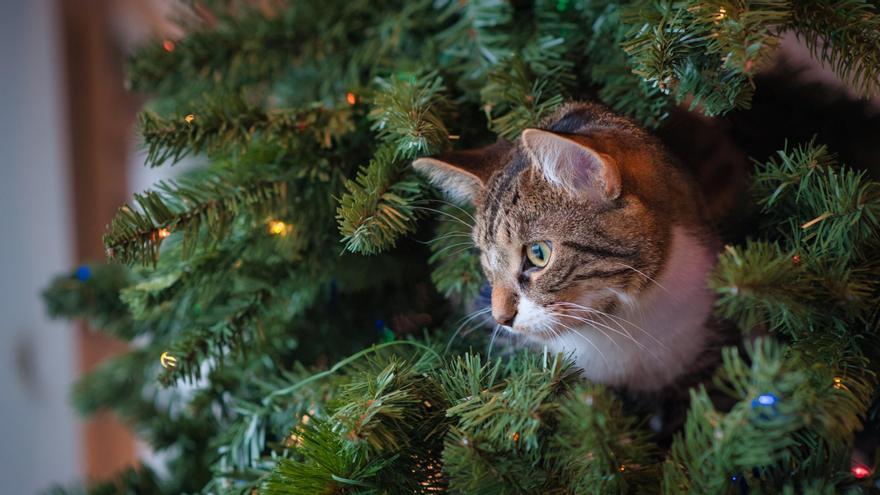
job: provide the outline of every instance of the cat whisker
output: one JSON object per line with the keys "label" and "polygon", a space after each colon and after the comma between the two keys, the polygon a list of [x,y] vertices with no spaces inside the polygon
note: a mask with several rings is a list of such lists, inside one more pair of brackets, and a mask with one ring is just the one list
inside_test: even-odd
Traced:
{"label": "cat whisker", "polygon": [[552,337],[557,337],[557,334],[553,332],[553,327],[549,321],[540,321],[540,327],[535,332],[545,336]]}
{"label": "cat whisker", "polygon": [[[574,329],[560,322],[556,322],[561,326],[570,330],[570,333],[580,338],[586,342],[594,348],[603,361],[606,367],[610,367],[604,354],[587,336],[582,334],[578,332]],[[609,339],[613,341],[609,336]]]}
{"label": "cat whisker", "polygon": [[460,211],[466,215],[476,224],[476,219],[469,211],[462,207],[451,202],[440,199],[429,199],[425,202],[435,202],[453,207]]}
{"label": "cat whisker", "polygon": [[664,343],[658,339],[652,334],[640,326],[625,318],[598,310],[592,308],[590,311],[614,320],[628,324],[633,328],[641,332],[664,350],[669,350]]}
{"label": "cat whisker", "polygon": [[[601,326],[607,327],[606,325],[596,324],[596,322],[582,318],[573,317],[576,321],[580,321],[588,324],[607,338],[621,351],[624,350],[620,346],[609,334],[602,330]],[[576,334],[581,335],[575,327],[567,325],[559,320],[566,317],[573,318],[569,315],[560,313],[552,313],[551,311],[550,315],[556,318],[556,324],[561,326],[571,331]]]}
{"label": "cat whisker", "polygon": [[500,324],[496,324],[494,329],[492,333],[492,336],[489,343],[487,351],[487,361],[491,361],[491,356],[494,344],[497,336],[502,327]]}
{"label": "cat whisker", "polygon": [[630,334],[613,328],[605,324],[590,318],[574,316],[574,315],[567,314],[565,315],[561,315],[587,324],[593,326],[599,326],[624,337],[632,342],[640,348],[644,350],[648,350],[647,347],[636,339]]}
{"label": "cat whisker", "polygon": [[448,341],[445,349],[444,354],[448,352],[454,339],[458,336],[462,329],[471,321],[478,317],[486,314],[491,312],[491,307],[487,307],[473,312],[462,318],[466,321],[460,324]]}
{"label": "cat whisker", "polygon": [[459,237],[472,238],[471,234],[462,232],[453,232],[442,235],[443,236],[438,236],[427,241],[423,241],[417,240],[415,241],[424,245],[430,245],[442,240],[450,238]]}
{"label": "cat whisker", "polygon": [[[588,319],[560,313],[549,313],[553,316],[557,317],[557,323],[577,334],[582,335],[572,327],[566,325],[558,319],[567,317],[575,319],[576,321],[580,321],[589,325],[601,333],[618,348],[618,350],[622,352],[623,350],[619,343],[601,328],[605,328],[627,338],[627,335],[607,325]],[[637,345],[641,345],[641,344],[633,339],[633,340]]]}
{"label": "cat whisker", "polygon": [[[601,317],[610,317],[611,315],[597,310],[593,310],[590,308],[581,307],[579,308],[575,307],[580,305],[578,305],[571,304],[578,310],[582,310],[591,313],[595,314]],[[619,321],[610,318],[612,323],[616,324],[618,328],[629,336],[629,338],[635,341],[635,339],[632,335]],[[555,303],[550,307],[555,307],[557,304],[561,305],[565,304],[563,301],[559,303]]]}
{"label": "cat whisker", "polygon": [[448,254],[449,255],[446,256],[451,258],[459,255],[470,250],[475,249],[475,246],[470,246],[472,247],[468,247],[462,248]]}
{"label": "cat whisker", "polygon": [[598,310],[594,308],[590,308],[582,305],[570,302],[558,302],[553,304],[558,304],[570,306],[576,309],[605,316],[614,320],[622,322],[643,333],[649,338],[653,340],[656,344],[665,350],[668,350],[664,343],[642,327],[625,318]]}
{"label": "cat whisker", "polygon": [[467,248],[460,250],[456,254],[463,252],[474,247],[473,242],[463,242],[459,243],[454,243],[447,246],[431,254],[437,255],[446,251],[453,248],[463,246],[467,246]]}
{"label": "cat whisker", "polygon": [[[643,344],[630,336],[630,340],[634,343],[641,349],[648,353],[655,361],[662,362],[658,355],[648,347]],[[577,319],[585,322],[593,326],[594,330],[595,329],[602,331],[594,325],[600,324],[596,321],[578,318]],[[602,325],[610,330],[614,330],[609,327]],[[614,331],[619,334],[621,332]],[[572,315],[565,315],[570,317]],[[619,350],[620,348],[619,344],[618,346]]]}
{"label": "cat whisker", "polygon": [[413,206],[412,208],[415,210],[422,210],[434,213],[448,217],[452,220],[457,222],[469,229],[473,229],[473,225],[466,222],[460,218],[447,212],[440,210],[423,206]]}
{"label": "cat whisker", "polygon": [[672,293],[662,285],[653,278],[649,276],[643,272],[631,266],[624,263],[617,262],[622,266],[635,272],[642,276],[647,280],[655,284],[656,285],[668,294],[672,295]]}

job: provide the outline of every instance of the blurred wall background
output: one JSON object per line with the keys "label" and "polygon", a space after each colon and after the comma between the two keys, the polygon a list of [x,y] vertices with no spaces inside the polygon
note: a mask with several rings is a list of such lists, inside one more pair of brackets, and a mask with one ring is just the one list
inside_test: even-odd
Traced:
{"label": "blurred wall background", "polygon": [[55,481],[71,481],[80,477],[79,425],[66,397],[76,369],[75,334],[67,324],[47,320],[38,294],[54,274],[69,269],[73,263],[71,202],[69,186],[65,111],[56,2],[49,0],[0,0],[0,353],[0,477],[3,493],[30,494],[47,488]]}
{"label": "blurred wall background", "polygon": [[55,275],[72,271],[79,263],[104,259],[101,235],[107,222],[132,192],[146,189],[157,180],[177,173],[182,167],[144,168],[132,124],[142,98],[125,93],[122,66],[126,51],[146,37],[174,34],[163,18],[171,3],[166,0],[0,0],[0,351],[0,493],[32,494],[42,492],[54,484],[105,479],[140,456],[147,462],[161,465],[161,459],[134,442],[129,432],[109,414],[102,413],[88,423],[79,420],[69,403],[69,390],[76,377],[110,355],[123,349],[119,343],[88,331],[85,325],[71,325],[47,319],[39,294]]}

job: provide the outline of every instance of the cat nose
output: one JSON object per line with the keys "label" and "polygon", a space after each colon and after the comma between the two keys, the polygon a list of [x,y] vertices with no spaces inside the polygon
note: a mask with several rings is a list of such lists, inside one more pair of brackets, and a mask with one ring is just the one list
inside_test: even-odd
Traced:
{"label": "cat nose", "polygon": [[504,286],[499,285],[492,288],[491,301],[491,311],[494,318],[499,324],[507,326],[512,326],[517,313],[517,296],[514,291]]}
{"label": "cat nose", "polygon": [[516,316],[516,311],[514,310],[513,312],[509,312],[501,314],[493,312],[493,316],[496,322],[504,326],[512,326]]}

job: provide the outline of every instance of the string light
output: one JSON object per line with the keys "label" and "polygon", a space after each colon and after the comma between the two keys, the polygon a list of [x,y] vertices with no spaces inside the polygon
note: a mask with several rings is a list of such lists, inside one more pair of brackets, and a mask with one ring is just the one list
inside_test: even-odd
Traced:
{"label": "string light", "polygon": [[169,52],[173,52],[175,49],[175,44],[172,40],[168,39],[164,40],[162,45],[165,51],[171,53]]}
{"label": "string light", "polygon": [[349,105],[355,105],[357,101],[355,94],[349,91],[346,95],[346,99]]}
{"label": "string light", "polygon": [[775,417],[778,413],[778,405],[779,399],[775,394],[767,392],[759,395],[751,401],[751,406],[752,410],[756,411],[761,419],[769,419]]}
{"label": "string light", "polygon": [[82,282],[88,281],[91,277],[91,268],[87,265],[82,265],[76,269],[75,275],[78,280]]}
{"label": "string light", "polygon": [[193,114],[187,114],[184,118],[185,121],[190,124],[195,120],[195,115]]}
{"label": "string light", "polygon": [[292,432],[285,440],[285,446],[289,448],[292,447],[298,447],[302,445],[303,441],[303,437],[295,432]]}
{"label": "string light", "polygon": [[178,360],[174,356],[170,355],[168,351],[166,351],[161,354],[160,359],[160,363],[162,367],[168,369],[176,367]]}
{"label": "string light", "polygon": [[868,477],[871,473],[870,469],[866,466],[861,464],[854,464],[851,469],[851,474],[858,479],[862,479]]}
{"label": "string light", "polygon": [[290,228],[285,222],[278,220],[273,220],[269,222],[269,232],[274,235],[284,235],[288,233]]}
{"label": "string light", "polygon": [[724,7],[720,7],[718,13],[715,17],[715,21],[720,21],[724,19],[726,16],[726,10]]}
{"label": "string light", "polygon": [[520,436],[518,432],[515,432],[513,436],[513,441],[517,443],[520,437]]}
{"label": "string light", "polygon": [[160,228],[158,232],[158,237],[161,239],[167,238],[170,234],[170,230],[166,228]]}
{"label": "string light", "polygon": [[799,265],[801,261],[801,259],[800,255],[796,254],[792,256],[792,263],[795,265]]}
{"label": "string light", "polygon": [[833,380],[833,385],[835,389],[845,389],[845,386],[842,382],[842,378],[840,377],[835,377]]}
{"label": "string light", "polygon": [[625,465],[620,465],[619,470],[620,472],[624,472],[625,470]]}

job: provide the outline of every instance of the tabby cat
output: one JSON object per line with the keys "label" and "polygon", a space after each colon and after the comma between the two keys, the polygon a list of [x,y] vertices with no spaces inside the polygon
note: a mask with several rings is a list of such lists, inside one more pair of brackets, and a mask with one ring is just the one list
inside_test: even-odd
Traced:
{"label": "tabby cat", "polygon": [[502,327],[552,351],[570,353],[590,380],[639,392],[658,391],[689,374],[714,342],[711,320],[713,296],[705,281],[717,258],[718,242],[705,217],[700,191],[688,174],[675,165],[657,139],[629,120],[594,104],[568,103],[537,128],[525,130],[515,143],[500,141],[489,147],[416,160],[413,165],[452,198],[473,203],[476,209],[473,239],[480,250],[483,269],[492,287],[491,314]]}

